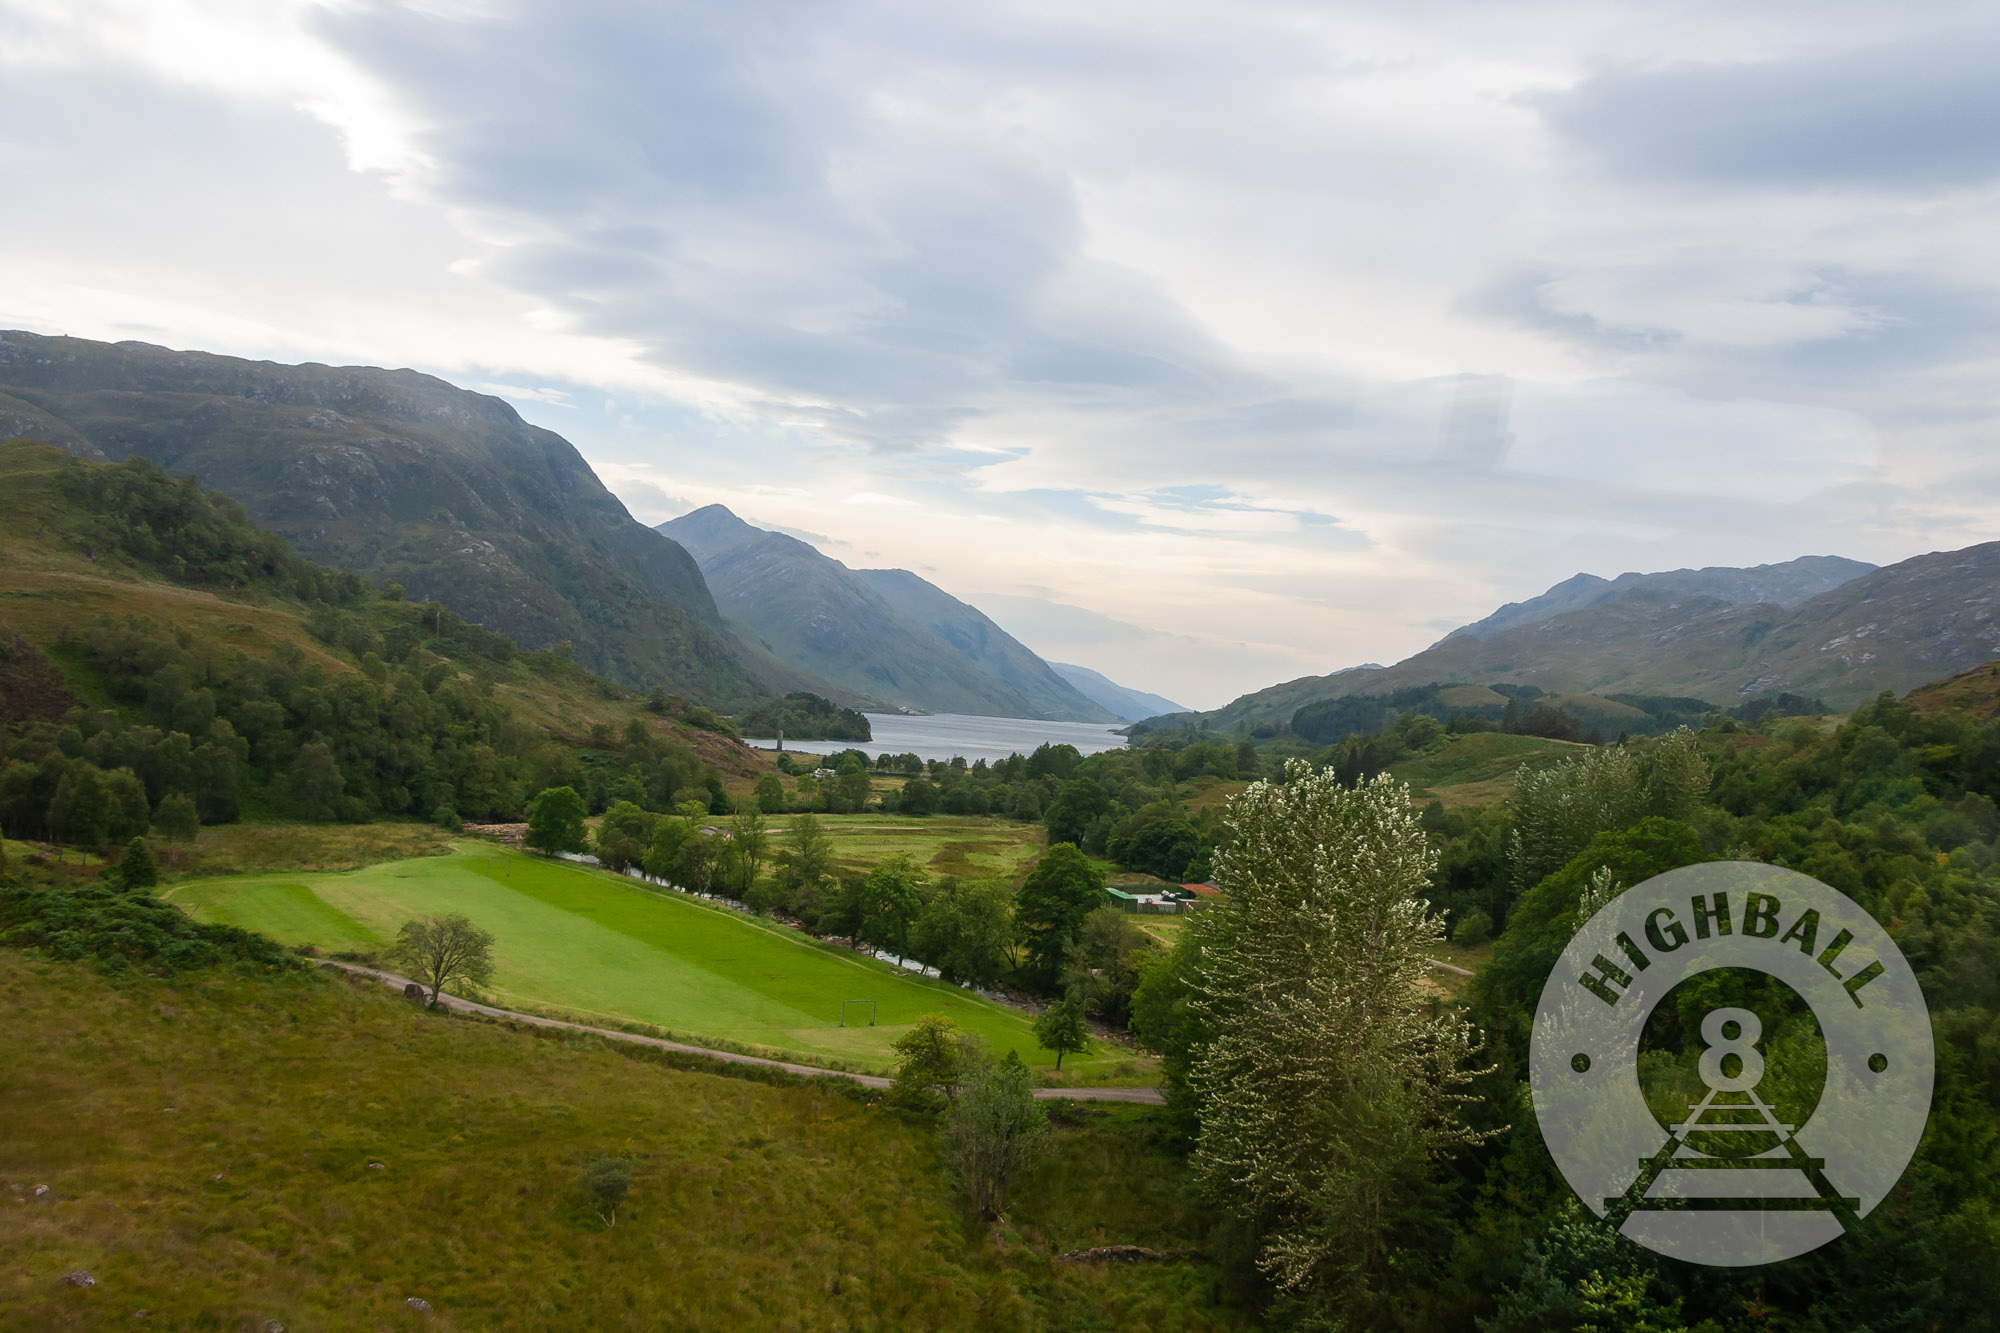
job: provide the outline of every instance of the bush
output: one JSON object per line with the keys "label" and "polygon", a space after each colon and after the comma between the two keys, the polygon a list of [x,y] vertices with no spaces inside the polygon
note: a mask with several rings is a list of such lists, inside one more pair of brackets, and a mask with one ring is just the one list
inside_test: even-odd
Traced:
{"label": "bush", "polygon": [[1476,908],[1460,915],[1452,930],[1451,940],[1460,947],[1473,948],[1483,944],[1490,938],[1493,924],[1489,914]]}
{"label": "bush", "polygon": [[615,1226],[616,1210],[628,1195],[633,1169],[631,1161],[622,1158],[600,1157],[592,1160],[583,1173],[582,1183],[593,1208],[609,1228]]}
{"label": "bush", "polygon": [[277,969],[303,966],[299,960],[269,938],[232,927],[198,923],[177,908],[142,890],[130,890],[103,880],[65,888],[0,887],[0,946],[43,949],[64,960],[96,958],[108,971],[143,965],[172,973],[239,962]]}

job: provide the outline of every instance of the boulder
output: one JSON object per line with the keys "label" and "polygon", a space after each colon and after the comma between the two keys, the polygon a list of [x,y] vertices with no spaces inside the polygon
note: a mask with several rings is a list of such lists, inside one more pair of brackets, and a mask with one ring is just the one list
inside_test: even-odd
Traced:
{"label": "boulder", "polygon": [[407,1299],[405,1303],[407,1308],[420,1313],[429,1313],[432,1309],[431,1305],[421,1297],[412,1297]]}
{"label": "boulder", "polygon": [[61,1280],[65,1285],[73,1287],[84,1288],[95,1286],[96,1282],[94,1275],[87,1271],[76,1270],[63,1273]]}
{"label": "boulder", "polygon": [[426,999],[426,989],[417,982],[408,982],[403,991],[404,998],[419,1001]]}

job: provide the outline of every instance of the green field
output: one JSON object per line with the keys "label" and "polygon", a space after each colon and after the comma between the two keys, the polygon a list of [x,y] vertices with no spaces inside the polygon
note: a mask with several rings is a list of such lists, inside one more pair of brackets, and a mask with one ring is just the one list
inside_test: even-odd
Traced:
{"label": "green field", "polygon": [[[834,843],[836,858],[842,869],[864,871],[898,853],[906,853],[934,876],[953,875],[966,879],[995,878],[1017,883],[1044,848],[1041,826],[982,816],[903,816],[878,814],[814,816]],[[770,820],[773,849],[785,846],[784,832],[798,816],[774,816]]]}
{"label": "green field", "polygon": [[[199,918],[256,930],[291,945],[313,944],[325,951],[371,952],[385,947],[403,921],[425,914],[461,911],[495,935],[496,974],[484,993],[503,1006],[560,1013],[585,1020],[645,1024],[681,1037],[887,1073],[893,1062],[889,1043],[921,1015],[942,1012],[1001,1052],[1013,1050],[1034,1066],[1053,1066],[1053,1057],[1036,1047],[1024,1014],[765,921],[615,876],[481,844],[462,843],[453,855],[390,862],[335,875],[290,873],[184,881],[163,892]],[[1063,1073],[1090,1081],[1149,1082],[1150,1066],[1121,1051],[1101,1049],[1065,1061]],[[849,1005],[850,1026],[840,1026],[842,1001],[874,1001],[879,1024],[867,1027],[863,1008]]]}

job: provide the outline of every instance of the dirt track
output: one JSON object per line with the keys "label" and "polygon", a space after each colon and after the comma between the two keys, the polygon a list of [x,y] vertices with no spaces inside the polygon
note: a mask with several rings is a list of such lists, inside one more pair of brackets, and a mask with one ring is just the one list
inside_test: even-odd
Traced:
{"label": "dirt track", "polygon": [[[510,1011],[443,994],[438,1003],[453,1010],[540,1027],[586,1033],[608,1039],[673,1051],[728,1063],[777,1069],[794,1075],[846,1079],[875,1089],[888,1089],[892,1081],[883,1077],[835,1070],[708,1048],[638,1034]],[[1157,1087],[1103,1087],[1099,1088],[1039,1088],[1033,1093],[1038,1099],[1124,1102],[1159,1105],[1165,1100]],[[410,979],[388,971],[323,958],[318,965],[376,979],[399,990],[412,983]]]}

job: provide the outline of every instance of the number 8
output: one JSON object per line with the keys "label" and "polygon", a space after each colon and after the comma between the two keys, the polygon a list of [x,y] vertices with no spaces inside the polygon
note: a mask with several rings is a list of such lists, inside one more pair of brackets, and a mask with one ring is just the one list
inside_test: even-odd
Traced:
{"label": "number 8", "polygon": [[[1701,1055],[1698,1066],[1699,1075],[1706,1087],[1719,1092],[1748,1092],[1760,1082],[1765,1070],[1764,1058],[1753,1046],[1761,1036],[1761,1022],[1754,1012],[1741,1008],[1726,1007],[1713,1010],[1702,1019],[1701,1032],[1707,1047]],[[1724,1058],[1731,1055],[1738,1057],[1740,1067],[1734,1075],[1726,1074],[1723,1067]],[[1725,1030],[1734,1025],[1734,1033]]]}

